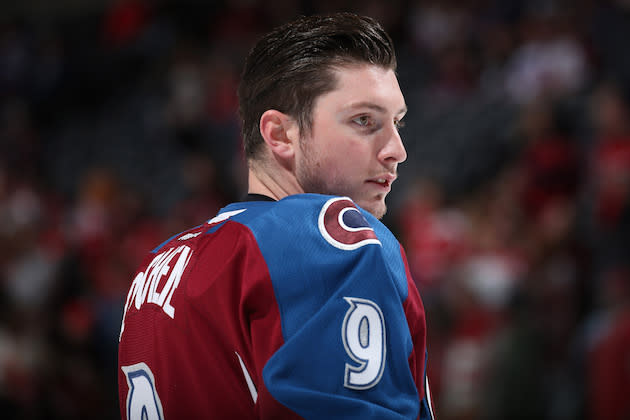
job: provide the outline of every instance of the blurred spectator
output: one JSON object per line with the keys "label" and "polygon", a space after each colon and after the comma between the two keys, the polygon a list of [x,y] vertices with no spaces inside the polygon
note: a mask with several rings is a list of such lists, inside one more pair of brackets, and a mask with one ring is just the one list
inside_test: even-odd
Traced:
{"label": "blurred spectator", "polygon": [[42,160],[40,138],[28,103],[19,96],[10,96],[0,106],[0,153],[3,161],[11,171],[20,171],[22,179],[31,181],[42,176]]}
{"label": "blurred spectator", "polygon": [[409,29],[412,42],[415,48],[429,56],[432,70],[431,94],[437,99],[450,100],[469,93],[476,88],[478,76],[477,58],[471,49],[471,35],[473,18],[467,7],[451,1],[433,1],[429,2],[416,2],[412,7],[412,11],[409,17]]}
{"label": "blurred spectator", "polygon": [[[484,386],[490,361],[487,349],[498,325],[496,315],[486,307],[475,290],[472,290],[464,277],[454,276],[447,281],[443,290],[444,308],[448,313],[449,327],[446,331],[429,333],[430,338],[435,334],[442,338],[434,342],[440,347],[434,347],[433,341],[430,348],[431,353],[429,370],[433,376],[439,375],[439,380],[432,382],[436,395],[436,407],[440,407],[440,417],[446,419],[477,419],[484,412],[482,391]],[[432,354],[437,350],[441,350],[443,354]]]}
{"label": "blurred spectator", "polygon": [[527,263],[526,270],[520,272],[519,279],[505,302],[501,328],[497,329],[488,357],[493,361],[488,370],[487,389],[484,393],[485,412],[483,418],[494,419],[515,418],[562,419],[575,419],[583,409],[582,399],[584,378],[582,374],[580,357],[575,338],[580,319],[582,285],[585,266],[580,259],[583,255],[574,243],[574,208],[562,200],[549,202],[534,219],[525,219],[525,229],[521,232]]}
{"label": "blurred spectator", "polygon": [[28,46],[27,34],[24,26],[17,21],[0,22],[0,92],[3,95],[14,95],[22,90],[26,88],[28,81],[27,77],[31,58]]}
{"label": "blurred spectator", "polygon": [[563,132],[560,127],[558,114],[548,102],[536,101],[525,107],[522,112],[521,123],[521,136],[524,143],[520,158],[524,177],[521,203],[528,219],[533,220],[543,216],[548,206],[552,206],[559,202],[572,202],[576,197],[580,185],[579,170],[579,152],[576,141]]}
{"label": "blurred spectator", "polygon": [[427,180],[417,180],[408,190],[398,218],[398,223],[401,230],[402,240],[406,245],[407,254],[411,272],[419,288],[426,292],[433,288],[440,287],[439,283],[445,278],[452,266],[465,253],[467,245],[466,240],[470,227],[465,215],[456,209],[446,207],[440,186],[435,182]]}
{"label": "blurred spectator", "polygon": [[177,142],[185,150],[198,149],[203,141],[202,130],[205,114],[205,81],[201,58],[192,46],[180,45],[172,62],[170,73],[170,94],[167,118],[174,128]]}
{"label": "blurred spectator", "polygon": [[455,1],[441,1],[436,0],[432,1],[414,2],[409,16],[411,36],[416,46],[426,50],[433,54],[436,54],[455,44],[460,44],[466,41],[468,36],[468,25],[470,20],[465,7],[461,7]]}
{"label": "blurred spectator", "polygon": [[148,21],[150,10],[147,3],[143,0],[115,0],[107,12],[104,19],[104,36],[106,43],[115,46],[125,45],[137,38]]}
{"label": "blurred spectator", "polygon": [[627,391],[630,387],[630,329],[630,267],[626,262],[604,271],[602,279],[601,312],[592,321],[588,356],[587,361],[588,387],[588,413],[592,419],[627,419],[630,415],[630,402],[627,397]]}
{"label": "blurred spectator", "polygon": [[508,166],[475,197],[469,211],[473,227],[470,234],[470,252],[460,266],[466,272],[465,279],[483,304],[493,311],[502,311],[529,267],[528,242],[524,220],[519,200],[519,194],[522,177],[518,167]]}
{"label": "blurred spectator", "polygon": [[604,84],[598,88],[593,97],[592,110],[596,131],[594,137],[593,164],[594,210],[595,222],[599,228],[605,231],[611,231],[621,227],[623,213],[630,208],[630,114],[627,99],[619,86]]}
{"label": "blurred spectator", "polygon": [[509,316],[505,318],[504,328],[500,330],[489,350],[488,358],[492,360],[483,396],[485,406],[484,414],[478,418],[490,419],[524,418],[549,419],[571,419],[580,418],[582,396],[580,385],[582,380],[580,367],[573,354],[571,335],[575,313],[573,308],[574,300],[571,289],[573,285],[562,278],[554,279],[551,270],[548,277],[533,280],[536,284],[527,285],[524,290],[516,295],[509,308]]}
{"label": "blurred spectator", "polygon": [[222,207],[227,204],[227,197],[219,190],[217,169],[213,161],[206,156],[202,155],[191,154],[183,161],[181,169],[184,182],[185,196],[181,201],[174,206],[165,224],[172,235],[187,229],[192,225],[200,224],[206,221]]}
{"label": "blurred spectator", "polygon": [[566,10],[557,10],[552,2],[541,2],[543,6],[537,3],[533,3],[529,12],[520,24],[521,45],[515,50],[507,67],[506,82],[506,89],[510,96],[518,103],[525,104],[537,99],[546,98],[554,99],[579,91],[587,80],[589,68],[584,48],[581,43],[571,24],[571,20]]}

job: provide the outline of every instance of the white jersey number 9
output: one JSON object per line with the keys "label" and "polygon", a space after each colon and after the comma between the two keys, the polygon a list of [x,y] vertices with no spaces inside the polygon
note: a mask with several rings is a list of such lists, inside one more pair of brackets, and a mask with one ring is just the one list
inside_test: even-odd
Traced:
{"label": "white jersey number 9", "polygon": [[148,366],[144,363],[140,363],[121,367],[126,377],[128,385],[128,391],[126,404],[127,416],[127,420],[163,420],[164,418],[161,402],[155,387],[155,380],[152,372]]}
{"label": "white jersey number 9", "polygon": [[344,297],[350,307],[346,313],[341,332],[345,350],[356,365],[346,363],[345,370],[344,386],[351,389],[364,390],[374,387],[381,379],[384,369],[386,357],[386,337],[385,324],[382,312],[378,305],[372,301],[360,298]]}

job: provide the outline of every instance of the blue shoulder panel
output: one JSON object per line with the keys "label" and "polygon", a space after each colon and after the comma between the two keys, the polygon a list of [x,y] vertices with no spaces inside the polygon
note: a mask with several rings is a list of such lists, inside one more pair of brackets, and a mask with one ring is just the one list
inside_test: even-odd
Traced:
{"label": "blue shoulder panel", "polygon": [[417,418],[420,405],[414,381],[409,369],[408,358],[413,350],[411,337],[402,304],[407,297],[407,280],[398,242],[385,226],[370,214],[356,207],[349,199],[312,194],[293,195],[277,202],[253,202],[232,204],[221,211],[247,210],[232,216],[230,220],[244,224],[253,232],[269,270],[280,311],[284,344],[268,362],[263,371],[266,387],[276,399],[303,417],[309,419],[375,418],[386,419]]}

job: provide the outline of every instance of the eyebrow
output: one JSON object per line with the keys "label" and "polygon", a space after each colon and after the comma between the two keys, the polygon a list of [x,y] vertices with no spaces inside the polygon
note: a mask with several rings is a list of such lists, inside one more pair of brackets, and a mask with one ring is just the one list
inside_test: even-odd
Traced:
{"label": "eyebrow", "polygon": [[[364,101],[360,102],[351,104],[344,108],[351,110],[358,108],[368,108],[376,111],[382,113],[387,113],[387,109],[380,105],[370,102]],[[406,104],[394,115],[404,114],[408,111]]]}

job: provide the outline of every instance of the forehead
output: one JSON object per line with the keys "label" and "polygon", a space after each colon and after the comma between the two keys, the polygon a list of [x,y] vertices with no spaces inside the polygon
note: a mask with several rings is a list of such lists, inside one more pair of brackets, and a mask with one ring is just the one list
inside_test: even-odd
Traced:
{"label": "forehead", "polygon": [[373,65],[362,65],[358,66],[347,66],[334,68],[332,71],[336,81],[335,89],[320,96],[316,102],[315,109],[327,106],[329,110],[333,109],[337,112],[370,104],[394,115],[404,112],[405,106],[404,98],[399,86],[397,78],[393,70]]}

